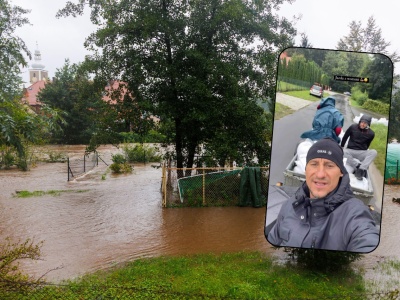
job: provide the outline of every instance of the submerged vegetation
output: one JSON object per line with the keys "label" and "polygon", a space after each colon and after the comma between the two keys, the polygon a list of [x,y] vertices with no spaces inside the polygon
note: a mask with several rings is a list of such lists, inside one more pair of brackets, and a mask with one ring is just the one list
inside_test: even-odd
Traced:
{"label": "submerged vegetation", "polygon": [[57,196],[58,196],[62,193],[83,193],[89,191],[87,190],[53,190],[43,191],[39,190],[33,191],[22,190],[20,191],[16,191],[15,197],[21,198],[38,197],[46,195]]}

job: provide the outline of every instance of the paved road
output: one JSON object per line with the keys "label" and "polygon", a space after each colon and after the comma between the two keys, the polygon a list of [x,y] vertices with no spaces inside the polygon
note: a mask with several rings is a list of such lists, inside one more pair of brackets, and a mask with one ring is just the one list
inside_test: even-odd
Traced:
{"label": "paved road", "polygon": [[[283,172],[286,168],[293,157],[295,153],[297,145],[300,140],[300,136],[303,132],[311,129],[313,120],[319,101],[312,102],[292,97],[282,97],[282,94],[277,94],[277,101],[290,107],[297,111],[274,122],[271,156],[270,175],[270,184],[274,185],[278,182],[284,182],[284,177]],[[331,95],[336,99],[336,108],[344,115],[344,130],[348,128],[353,122],[354,117],[359,115],[360,111],[353,108],[349,105],[347,97],[341,94],[335,94]],[[375,168],[370,168],[373,174],[375,196],[376,207],[380,208],[382,200],[383,178]]]}

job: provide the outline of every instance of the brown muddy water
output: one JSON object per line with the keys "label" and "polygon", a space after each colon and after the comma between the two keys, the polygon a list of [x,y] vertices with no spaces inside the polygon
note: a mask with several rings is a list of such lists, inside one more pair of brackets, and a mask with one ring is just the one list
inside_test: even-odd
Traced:
{"label": "brown muddy water", "polygon": [[[124,175],[114,175],[107,171],[107,166],[100,161],[98,166],[87,174],[72,181],[67,182],[67,163],[40,163],[29,171],[0,170],[0,240],[10,237],[18,242],[30,238],[37,242],[44,241],[41,260],[33,262],[24,262],[23,267],[29,275],[40,276],[52,269],[45,278],[52,282],[75,278],[86,273],[110,267],[123,262],[139,258],[156,256],[230,252],[246,250],[263,252],[283,257],[283,250],[273,250],[264,237],[265,210],[263,208],[241,207],[215,208],[161,208],[161,169],[152,168],[151,164],[135,165],[132,174]],[[387,259],[393,258],[400,259],[400,205],[392,202],[392,198],[400,197],[400,186],[386,186],[382,216],[382,228],[380,245],[374,252],[365,255],[359,264],[367,271],[366,276],[377,282],[384,279],[375,273],[377,265]],[[22,190],[34,191],[62,190],[66,191],[57,196],[48,195],[28,198],[16,198],[15,193]],[[71,158],[83,156],[84,146],[71,146],[42,149],[42,153],[49,151],[60,151],[68,154]],[[111,163],[111,154],[121,151],[111,146],[104,146],[99,148],[100,155],[107,163]]]}
{"label": "brown muddy water", "polygon": [[[114,175],[107,171],[107,166],[100,161],[98,166],[87,174],[69,182],[67,180],[67,163],[40,163],[28,172],[23,172],[16,170],[0,170],[0,240],[8,237],[23,241],[27,238],[32,238],[36,241],[45,241],[42,250],[42,260],[34,262],[24,263],[23,267],[30,275],[39,276],[56,267],[45,278],[53,282],[76,277],[85,273],[106,268],[125,261],[146,257],[203,253],[216,253],[246,250],[269,252],[275,252],[266,240],[263,231],[266,211],[262,208],[242,208],[238,207],[218,208],[161,208],[161,169],[152,168],[151,164],[135,165],[131,175]],[[69,190],[57,196],[48,195],[28,198],[16,198],[15,193],[22,190],[32,191]],[[70,158],[83,156],[84,146],[71,146],[62,148],[54,148],[50,151],[63,151],[68,153]],[[119,152],[115,147],[108,146],[99,148],[100,155],[107,163],[111,163],[111,153]],[[101,179],[105,173],[105,180]]]}

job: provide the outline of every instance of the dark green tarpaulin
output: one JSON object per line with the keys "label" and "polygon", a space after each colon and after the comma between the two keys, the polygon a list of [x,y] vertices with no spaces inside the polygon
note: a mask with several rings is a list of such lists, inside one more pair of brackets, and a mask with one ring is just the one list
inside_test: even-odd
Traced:
{"label": "dark green tarpaulin", "polygon": [[264,201],[264,197],[262,193],[261,184],[261,171],[259,167],[246,167],[240,172],[241,177],[240,188],[240,201],[239,206],[248,206],[259,207],[263,206]]}

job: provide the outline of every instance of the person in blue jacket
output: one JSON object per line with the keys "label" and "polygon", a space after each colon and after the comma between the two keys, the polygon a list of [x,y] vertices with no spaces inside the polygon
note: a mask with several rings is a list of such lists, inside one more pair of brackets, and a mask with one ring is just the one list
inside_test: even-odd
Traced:
{"label": "person in blue jacket", "polygon": [[306,180],[289,200],[283,204],[274,225],[267,235],[267,239],[273,246],[279,246],[344,251],[367,253],[373,251],[379,243],[379,230],[368,207],[360,200],[356,198],[351,189],[349,175],[343,163],[343,151],[341,146],[334,140],[330,138],[324,138],[313,144],[308,151],[306,159]]}
{"label": "person in blue jacket", "polygon": [[340,139],[339,136],[342,130],[344,122],[344,118],[342,114],[336,109],[335,104],[336,100],[332,97],[328,97],[321,100],[320,104],[318,105],[317,110],[312,123],[312,130],[307,131],[301,134],[300,138],[308,138],[314,141],[319,140],[325,137],[329,137],[333,139],[338,143],[340,143]]}

